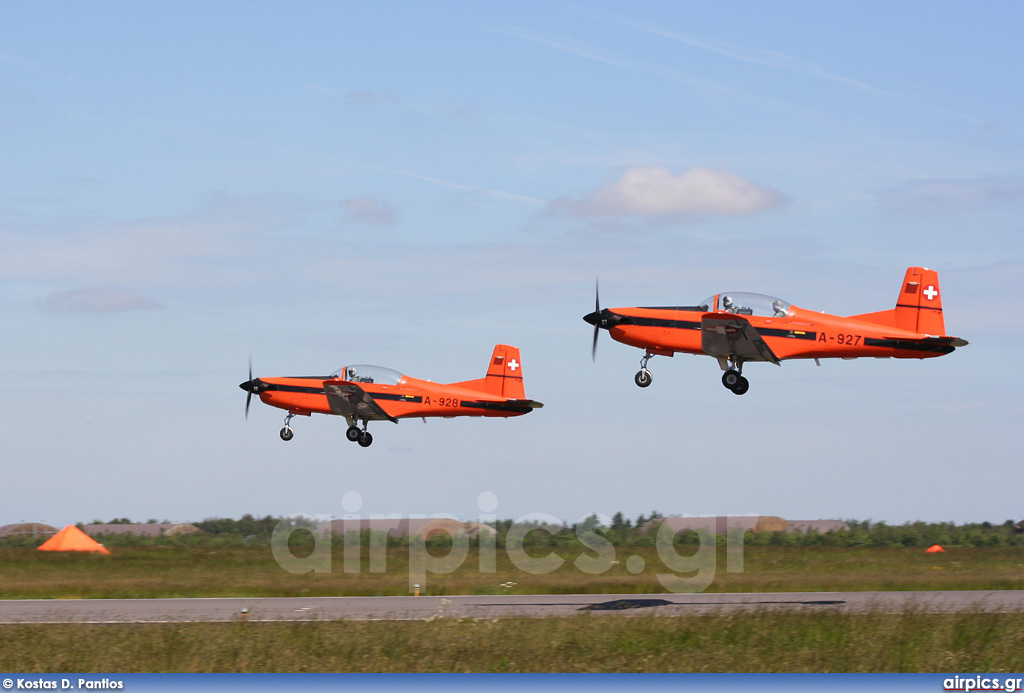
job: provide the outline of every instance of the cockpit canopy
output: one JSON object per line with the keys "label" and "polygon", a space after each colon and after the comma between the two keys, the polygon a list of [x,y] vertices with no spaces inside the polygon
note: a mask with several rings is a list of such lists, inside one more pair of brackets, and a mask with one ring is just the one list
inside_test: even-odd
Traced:
{"label": "cockpit canopy", "polygon": [[358,364],[342,368],[331,374],[331,378],[339,378],[347,381],[359,383],[371,383],[395,385],[399,384],[403,375],[395,370],[378,366],[362,364]]}
{"label": "cockpit canopy", "polygon": [[710,312],[720,311],[742,315],[750,315],[766,317],[786,317],[790,312],[791,304],[775,297],[760,294],[740,292],[727,292],[709,298],[699,304],[700,309]]}

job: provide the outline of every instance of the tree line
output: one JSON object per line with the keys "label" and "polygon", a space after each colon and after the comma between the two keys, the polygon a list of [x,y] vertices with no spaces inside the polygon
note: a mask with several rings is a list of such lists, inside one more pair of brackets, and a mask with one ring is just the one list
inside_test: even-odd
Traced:
{"label": "tree line", "polygon": [[[927,547],[931,545],[985,547],[1024,546],[1024,535],[1010,519],[1002,523],[909,522],[901,525],[892,525],[885,522],[846,520],[843,529],[827,531],[745,531],[731,528],[728,535],[718,535],[713,538],[719,545],[739,541],[749,546],[915,547]],[[617,547],[655,546],[659,540],[658,522],[663,516],[656,512],[630,520],[619,511],[606,523],[595,514],[577,523],[549,524],[502,519],[491,524],[497,534],[491,540],[497,548],[504,548],[511,537],[526,548],[571,548],[583,546],[590,531]],[[101,540],[107,545],[268,546],[275,530],[291,530],[289,542],[293,544],[311,543],[320,523],[310,518],[296,517],[255,516],[247,514],[238,519],[210,518],[193,523],[199,532],[174,536],[141,537],[128,534],[106,534]],[[385,532],[363,530],[357,540],[364,545],[407,546],[412,538],[387,536]],[[685,545],[711,540],[707,530],[683,530],[671,536],[672,543]],[[0,546],[37,546],[46,540],[21,537],[0,537]],[[450,544],[450,537],[443,533],[427,543],[438,547]],[[333,545],[340,546],[346,541],[345,537],[332,535]],[[117,518],[112,524],[132,524],[128,518]],[[481,538],[475,536],[470,538],[470,546],[477,546]]]}

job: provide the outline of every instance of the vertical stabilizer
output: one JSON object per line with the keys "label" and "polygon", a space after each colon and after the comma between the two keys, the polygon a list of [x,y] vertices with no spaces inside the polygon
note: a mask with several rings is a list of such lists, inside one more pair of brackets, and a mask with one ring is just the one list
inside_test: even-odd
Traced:
{"label": "vertical stabilizer", "polygon": [[490,394],[519,399],[525,398],[520,352],[517,347],[499,344],[494,348],[485,379],[486,392]]}
{"label": "vertical stabilizer", "polygon": [[926,268],[912,267],[907,270],[894,311],[896,327],[903,329],[934,336],[945,336],[945,332],[940,288],[937,272]]}

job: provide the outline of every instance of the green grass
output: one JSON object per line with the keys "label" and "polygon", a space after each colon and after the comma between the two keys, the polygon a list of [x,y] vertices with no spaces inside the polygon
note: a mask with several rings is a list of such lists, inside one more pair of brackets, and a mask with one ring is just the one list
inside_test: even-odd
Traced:
{"label": "green grass", "polygon": [[[43,598],[105,598],[407,595],[410,588],[408,547],[387,549],[386,572],[371,572],[367,564],[358,572],[344,572],[343,551],[335,548],[330,572],[293,574],[281,569],[267,547],[115,546],[112,556],[41,552],[28,548],[0,547],[0,599]],[[745,547],[743,572],[727,572],[725,549],[719,549],[716,576],[705,592],[733,592],[1024,589],[1024,547],[952,548],[944,554],[926,554],[918,548],[763,547]],[[496,572],[481,572],[475,548],[457,570],[445,575],[427,573],[423,594],[472,594],[657,593],[666,591],[656,574],[669,574],[653,548],[618,548],[615,563],[596,575],[582,572],[571,564],[578,554],[566,553],[567,562],[554,572],[536,575],[518,570],[501,549],[497,551]],[[630,556],[644,558],[645,569],[634,576],[626,567]]]}
{"label": "green grass", "polygon": [[793,613],[766,610],[743,614],[709,614],[674,617],[588,615],[546,619],[443,619],[413,622],[364,622],[107,625],[17,625],[0,627],[0,670],[31,673],[90,672],[790,672],[942,672],[951,671],[1020,672],[1024,667],[1024,621],[1019,613],[928,614],[910,611],[901,614]]}
{"label": "green grass", "polygon": [[[1024,620],[1019,613],[928,614],[911,610],[900,614],[823,612],[801,613],[765,610],[748,613],[690,614],[676,617],[594,614],[548,619],[442,619],[414,622],[345,621],[302,623],[63,625],[20,624],[0,626],[0,670],[26,672],[439,672],[533,672],[866,671],[909,672],[967,671],[1010,672],[1024,670]],[[335,548],[330,572],[295,575],[280,568],[267,547],[114,546],[112,556],[39,552],[31,548],[0,547],[0,598],[74,598],[389,595],[409,594],[409,548],[388,548],[385,572],[344,572],[343,551]],[[1024,589],[1024,547],[954,548],[933,556],[919,548],[753,547],[745,548],[743,572],[726,572],[726,552],[720,549],[712,592]],[[579,553],[565,553],[566,564],[552,573],[536,575],[518,570],[503,550],[496,553],[496,572],[481,572],[477,550],[449,575],[427,574],[424,594],[664,593],[656,573],[668,573],[654,548],[618,547],[614,562],[592,576],[571,565]],[[645,570],[634,575],[626,567],[631,556],[644,558]],[[444,551],[431,550],[439,566],[446,563]]]}

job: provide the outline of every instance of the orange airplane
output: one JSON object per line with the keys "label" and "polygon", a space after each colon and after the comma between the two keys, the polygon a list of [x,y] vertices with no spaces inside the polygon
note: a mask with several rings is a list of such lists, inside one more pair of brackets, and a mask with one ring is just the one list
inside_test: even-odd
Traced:
{"label": "orange airplane", "polygon": [[596,290],[595,311],[582,318],[595,327],[591,357],[595,357],[599,330],[606,329],[614,340],[645,350],[635,381],[639,387],[648,387],[653,379],[646,365],[654,355],[673,356],[675,352],[708,355],[717,359],[723,371],[723,386],[740,396],[749,390],[749,381],[741,374],[745,361],[765,361],[779,365],[786,359],[814,359],[820,366],[820,358],[928,358],[942,356],[968,344],[966,340],[946,335],[937,271],[919,267],[908,268],[894,309],[845,317],[805,310],[769,295],[733,292],[717,294],[692,307],[635,307],[602,309]]}
{"label": "orange airplane", "polygon": [[[366,430],[368,421],[387,420],[396,423],[403,418],[474,416],[501,417],[519,416],[542,407],[542,403],[525,398],[522,367],[518,347],[496,344],[484,378],[447,384],[440,384],[409,377],[391,369],[369,365],[346,366],[329,376],[253,378],[250,365],[249,379],[238,386],[247,392],[246,411],[247,417],[252,395],[256,394],[264,403],[288,411],[280,436],[286,442],[295,435],[289,421],[296,415],[309,416],[314,413],[344,416],[349,425],[345,437],[365,448],[372,444],[373,436]],[[362,420],[362,429],[356,424]]]}

